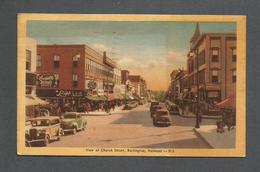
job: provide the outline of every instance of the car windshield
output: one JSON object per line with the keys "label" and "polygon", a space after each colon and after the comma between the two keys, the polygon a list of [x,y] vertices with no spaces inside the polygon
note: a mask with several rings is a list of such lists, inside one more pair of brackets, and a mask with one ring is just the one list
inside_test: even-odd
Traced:
{"label": "car windshield", "polygon": [[65,114],[64,117],[65,119],[72,118],[76,118],[76,114]]}
{"label": "car windshield", "polygon": [[164,108],[161,106],[154,106],[153,109],[156,110]]}
{"label": "car windshield", "polygon": [[157,105],[159,105],[159,102],[152,102],[151,104],[152,106]]}
{"label": "car windshield", "polygon": [[49,126],[49,120],[34,120],[36,121],[32,121],[32,126],[35,126],[33,127],[38,126]]}
{"label": "car windshield", "polygon": [[159,116],[163,116],[167,115],[167,112],[165,111],[160,111],[156,114]]}

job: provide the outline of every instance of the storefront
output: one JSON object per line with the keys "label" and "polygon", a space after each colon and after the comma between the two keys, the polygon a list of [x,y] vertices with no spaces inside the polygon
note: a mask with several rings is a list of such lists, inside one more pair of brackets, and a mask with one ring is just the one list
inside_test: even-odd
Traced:
{"label": "storefront", "polygon": [[62,109],[66,103],[67,105],[68,103],[77,108],[80,104],[81,103],[85,101],[85,95],[84,91],[80,90],[72,90],[54,89],[37,89],[36,92],[37,96],[48,101],[49,102],[54,104],[57,103]]}

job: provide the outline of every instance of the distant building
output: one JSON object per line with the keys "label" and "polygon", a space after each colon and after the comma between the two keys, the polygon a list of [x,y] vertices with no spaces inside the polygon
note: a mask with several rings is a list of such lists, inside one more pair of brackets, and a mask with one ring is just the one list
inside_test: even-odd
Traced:
{"label": "distant building", "polygon": [[26,94],[29,95],[35,95],[35,91],[36,77],[36,61],[37,49],[36,51],[37,44],[36,40],[35,40],[31,38],[27,38],[26,41]]}
{"label": "distant building", "polygon": [[31,117],[35,117],[39,115],[37,111],[36,113],[37,106],[44,104],[48,104],[48,102],[46,102],[40,99],[36,96],[36,68],[37,48],[37,41],[31,38],[27,38],[26,41],[26,62],[25,66],[26,72],[26,118]]}
{"label": "distant building", "polygon": [[188,91],[187,75],[185,70],[181,69],[177,70],[173,70],[173,71],[170,76],[171,76],[171,81],[167,91],[167,99],[171,100],[172,101],[176,101],[182,99],[183,99],[183,93]]}
{"label": "distant building", "polygon": [[147,97],[147,88],[146,81],[139,75],[129,75],[129,79],[134,88],[134,92],[140,97]]}
{"label": "distant building", "polygon": [[199,24],[197,24],[194,34],[190,41],[191,45],[190,48],[190,52],[188,53],[187,66],[187,74],[190,91],[194,94],[198,94],[197,85],[197,75],[198,77],[198,81],[199,89],[202,95],[208,100],[214,100],[219,101],[224,99],[236,93],[236,88],[236,33],[206,33],[200,34]]}
{"label": "distant building", "polygon": [[121,82],[122,84],[126,84],[127,80],[129,80],[129,71],[127,70],[122,70],[121,73]]}

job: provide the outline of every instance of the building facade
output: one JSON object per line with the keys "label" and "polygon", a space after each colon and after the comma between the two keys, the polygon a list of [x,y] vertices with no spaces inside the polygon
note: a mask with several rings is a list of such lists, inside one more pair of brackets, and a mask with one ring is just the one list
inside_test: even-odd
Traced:
{"label": "building facade", "polygon": [[140,97],[147,97],[147,88],[146,81],[139,75],[129,75],[129,80],[131,83],[134,89],[134,93],[138,95]]}
{"label": "building facade", "polygon": [[190,91],[196,95],[199,91],[200,96],[199,97],[208,101],[219,101],[224,99],[236,93],[236,33],[208,33],[200,34],[199,25],[197,24],[195,32],[190,42],[191,43],[190,52],[188,53],[187,64],[187,74]]}
{"label": "building facade", "polygon": [[86,45],[37,45],[37,75],[38,73],[37,82],[37,93],[39,97],[44,97],[55,100],[59,101],[59,104],[62,105],[68,101],[74,101],[77,103],[85,99],[86,95],[101,95],[106,94],[113,93],[114,81],[114,68],[116,65],[114,61],[107,57],[105,51],[103,55],[91,48]]}

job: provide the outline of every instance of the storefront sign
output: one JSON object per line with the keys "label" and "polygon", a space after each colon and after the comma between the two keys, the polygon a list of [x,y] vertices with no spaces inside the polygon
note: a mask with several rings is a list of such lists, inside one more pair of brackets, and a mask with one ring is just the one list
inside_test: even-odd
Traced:
{"label": "storefront sign", "polygon": [[78,90],[66,90],[50,89],[37,89],[36,92],[37,96],[40,97],[84,97],[84,91]]}
{"label": "storefront sign", "polygon": [[96,89],[97,85],[97,83],[93,80],[87,80],[85,81],[86,89],[92,89],[90,90]]}
{"label": "storefront sign", "polygon": [[41,74],[37,75],[37,81],[36,83],[38,87],[50,88],[54,88],[58,87],[58,82],[57,78],[53,75],[49,74]]}
{"label": "storefront sign", "polygon": [[81,97],[85,94],[84,93],[83,91],[69,90],[56,90],[56,96],[59,97]]}

